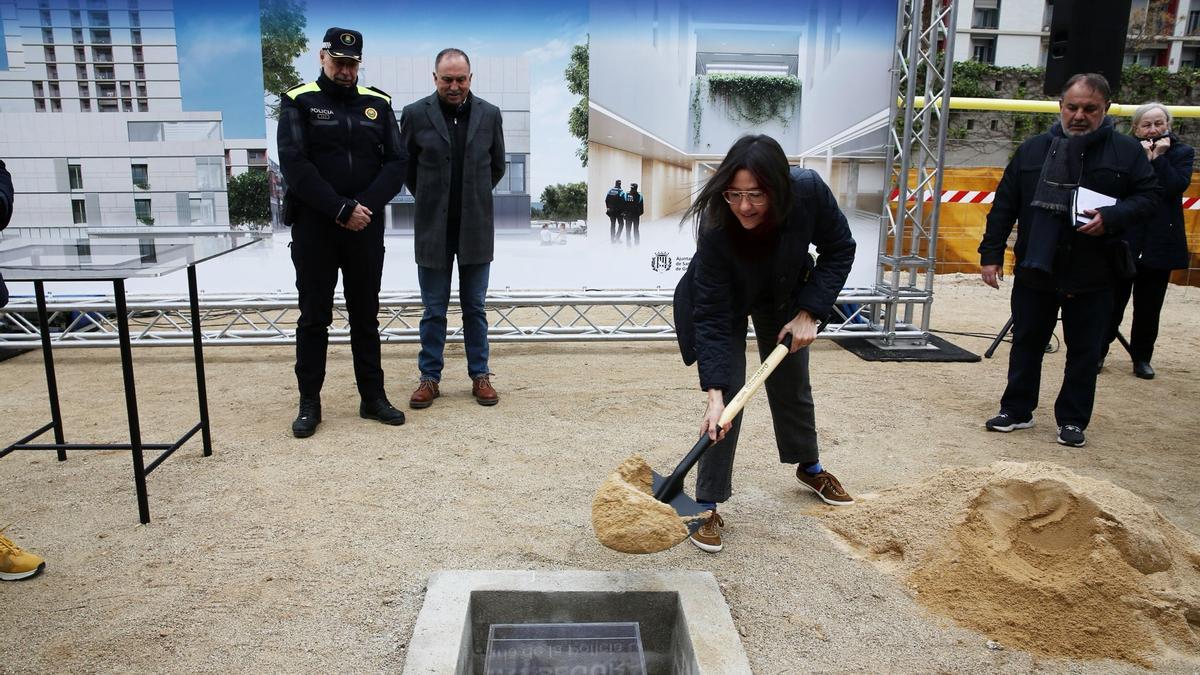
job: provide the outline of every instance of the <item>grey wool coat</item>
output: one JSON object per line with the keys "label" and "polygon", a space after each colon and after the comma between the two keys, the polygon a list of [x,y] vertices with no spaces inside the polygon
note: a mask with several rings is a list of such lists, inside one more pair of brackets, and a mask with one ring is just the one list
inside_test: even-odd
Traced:
{"label": "grey wool coat", "polygon": [[[419,266],[439,268],[446,266],[447,218],[451,172],[450,134],[435,93],[404,107],[401,116],[401,139],[409,154],[406,184],[415,199],[415,259]],[[504,175],[506,160],[500,109],[472,93],[469,100],[470,110],[463,167],[462,214],[459,237],[458,258],[460,264],[479,264],[491,262],[494,254],[494,227],[492,190]]]}

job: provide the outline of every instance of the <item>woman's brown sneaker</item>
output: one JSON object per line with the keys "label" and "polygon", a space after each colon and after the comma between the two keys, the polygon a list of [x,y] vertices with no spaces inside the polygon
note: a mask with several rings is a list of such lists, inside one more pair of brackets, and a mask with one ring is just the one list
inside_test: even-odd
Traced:
{"label": "woman's brown sneaker", "polygon": [[830,505],[839,506],[853,504],[854,500],[846,491],[835,476],[825,470],[815,474],[810,474],[798,466],[796,476],[801,485],[813,491],[821,500]]}
{"label": "woman's brown sneaker", "polygon": [[721,531],[724,525],[723,520],[715,510],[712,514],[690,538],[691,542],[702,550],[711,553],[720,552],[723,547],[721,535]]}

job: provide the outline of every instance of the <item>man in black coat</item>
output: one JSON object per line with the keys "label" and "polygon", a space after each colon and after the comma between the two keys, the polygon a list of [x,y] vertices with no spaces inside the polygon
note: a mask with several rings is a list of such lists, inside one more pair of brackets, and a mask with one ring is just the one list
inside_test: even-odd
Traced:
{"label": "man in black coat", "polygon": [[464,342],[473,396],[479,405],[494,406],[500,399],[490,380],[488,332],[485,304],[494,249],[493,190],[506,173],[506,159],[501,112],[496,106],[471,93],[472,75],[468,56],[461,50],[447,47],[436,56],[433,76],[436,92],[403,108],[400,133],[410,156],[406,182],[415,200],[415,256],[424,311],[419,327],[421,349],[418,358],[421,382],[409,398],[411,408],[428,408],[440,394],[452,274],[457,259]]}
{"label": "man in black coat", "polygon": [[327,31],[319,56],[322,72],[318,79],[281,94],[278,133],[279,163],[288,188],[285,219],[292,227],[291,258],[295,266],[300,315],[296,331],[296,373],[300,397],[299,413],[291,428],[296,437],[312,436],[321,420],[320,394],[325,374],[328,328],[332,321],[333,296],[340,269],[349,318],[355,376],[361,400],[360,416],[391,425],[404,424],[404,414],[392,406],[385,395],[377,317],[384,253],[385,206],[403,186],[406,160],[390,98],[380,90],[357,84],[362,52],[362,35],[357,31],[334,27]]}
{"label": "man in black coat", "polygon": [[[986,422],[987,430],[1005,432],[1031,427],[1038,402],[1042,359],[1061,309],[1067,356],[1063,383],[1054,407],[1059,444],[1082,447],[1093,408],[1097,367],[1117,279],[1115,242],[1126,228],[1138,226],[1154,209],[1159,191],[1153,171],[1137,141],[1116,132],[1106,113],[1111,103],[1108,82],[1098,74],[1079,74],[1069,79],[1060,98],[1061,119],[1050,131],[1027,140],[1018,149],[1002,176],[980,246],[982,281],[998,289],[1007,241],[1015,221],[1020,223],[1015,249],[1016,265],[1011,301],[1013,329],[1007,387],[1001,399],[1000,413]],[[1074,201],[1077,185],[1118,200],[1113,205],[1077,212]]]}

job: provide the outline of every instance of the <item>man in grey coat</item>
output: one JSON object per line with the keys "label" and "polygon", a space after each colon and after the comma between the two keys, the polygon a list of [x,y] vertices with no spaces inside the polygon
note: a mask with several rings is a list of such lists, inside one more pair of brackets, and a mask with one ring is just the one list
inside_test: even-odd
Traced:
{"label": "man in grey coat", "polygon": [[418,359],[421,382],[410,398],[411,408],[427,408],[439,395],[454,258],[458,258],[459,290],[468,373],[473,382],[472,393],[479,405],[495,405],[499,398],[490,381],[485,301],[494,249],[493,188],[505,174],[506,160],[500,109],[469,92],[472,78],[468,56],[460,50],[448,47],[437,55],[433,74],[436,92],[403,108],[400,135],[409,155],[406,183],[415,200],[415,254],[424,311],[419,327],[421,350]]}

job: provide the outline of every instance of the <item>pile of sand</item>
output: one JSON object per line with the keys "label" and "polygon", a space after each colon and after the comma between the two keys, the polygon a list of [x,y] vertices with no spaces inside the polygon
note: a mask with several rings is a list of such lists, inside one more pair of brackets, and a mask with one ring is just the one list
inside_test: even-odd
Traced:
{"label": "pile of sand", "polygon": [[598,540],[606,547],[625,553],[650,553],[664,551],[682,542],[689,534],[686,523],[692,520],[681,518],[671,506],[655,499],[652,490],[653,478],[651,468],[641,456],[635,455],[625,460],[601,485],[595,494],[592,505],[592,526]]}
{"label": "pile of sand", "polygon": [[1169,652],[1200,661],[1200,540],[1173,525],[1136,495],[1111,483],[1082,477],[1053,464],[998,462],[988,467],[948,469],[918,484],[892,489],[854,509],[825,514],[824,522],[857,550],[893,573],[906,577],[921,603],[1004,644],[1047,656],[1120,659],[1149,666],[1153,657]]}

